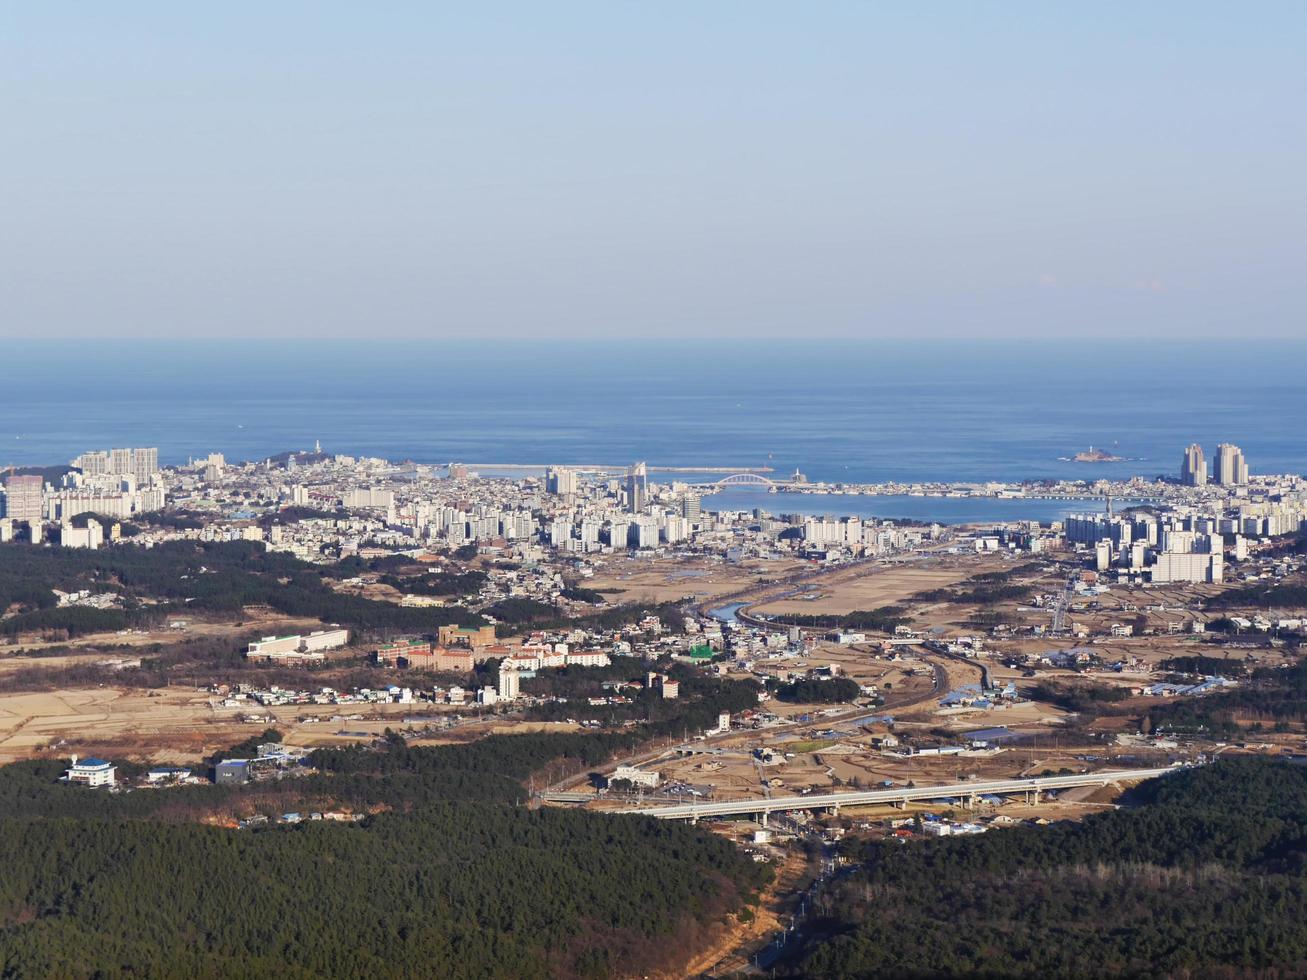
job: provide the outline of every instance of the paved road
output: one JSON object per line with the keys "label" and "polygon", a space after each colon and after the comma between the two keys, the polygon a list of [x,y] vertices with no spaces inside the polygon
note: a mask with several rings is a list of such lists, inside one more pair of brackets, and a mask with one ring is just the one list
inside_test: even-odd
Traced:
{"label": "paved road", "polygon": [[[885,698],[883,704],[874,708],[862,707],[805,722],[795,722],[755,731],[756,737],[769,737],[819,725],[828,727],[872,713],[884,713],[898,711],[941,698],[948,690],[949,681],[946,670],[938,663],[930,663],[934,674],[931,690],[923,693],[906,692]],[[701,615],[710,615],[709,610],[736,602],[750,600],[753,605],[774,598],[774,594],[792,591],[800,584],[810,584],[814,581],[854,573],[868,565],[882,560],[878,558],[867,558],[833,568],[801,569],[780,580],[762,585],[752,585],[732,595],[717,596],[695,604],[694,609]],[[673,754],[678,742],[661,741],[652,747],[647,745],[633,755],[612,762],[608,765],[645,765]],[[589,773],[579,773],[563,779],[550,786],[543,797],[549,799],[587,783]],[[737,618],[771,631],[788,631],[788,626],[737,614]],[[726,740],[740,737],[743,732],[737,730],[694,743],[700,746],[717,744]]]}
{"label": "paved road", "polygon": [[[940,663],[931,663],[933,674],[931,690],[922,693],[905,692],[885,698],[882,704],[874,707],[861,706],[830,715],[811,717],[808,721],[787,723],[757,730],[737,729],[694,742],[697,747],[713,746],[729,740],[743,737],[767,738],[815,727],[830,727],[869,715],[880,715],[898,711],[941,698],[948,691],[949,679],[945,668]],[[641,766],[674,755],[677,748],[686,743],[661,741],[652,747],[647,745],[633,755],[608,763],[606,769],[621,765]],[[559,802],[579,802],[568,798],[577,794],[567,792],[588,782],[589,772],[584,772],[563,779],[550,786],[542,795],[544,799]]]}
{"label": "paved road", "polygon": [[931,786],[902,787],[872,791],[781,797],[636,808],[618,811],[622,813],[636,813],[661,819],[695,819],[767,813],[794,810],[808,810],[949,798],[1036,792],[1084,786],[1102,786],[1117,782],[1134,782],[1163,776],[1176,771],[1176,767],[1112,771],[1026,779],[982,780]]}

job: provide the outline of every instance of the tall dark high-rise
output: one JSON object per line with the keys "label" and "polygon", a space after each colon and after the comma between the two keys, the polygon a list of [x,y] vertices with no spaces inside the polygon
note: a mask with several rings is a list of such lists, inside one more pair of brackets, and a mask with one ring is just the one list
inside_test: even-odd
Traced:
{"label": "tall dark high-rise", "polygon": [[1191,444],[1185,451],[1181,469],[1181,482],[1189,486],[1206,486],[1208,475],[1204,452],[1199,444]]}
{"label": "tall dark high-rise", "polygon": [[630,513],[638,513],[643,511],[647,505],[648,499],[647,474],[647,464],[643,461],[633,464],[628,473],[626,489],[627,493],[627,505]]}

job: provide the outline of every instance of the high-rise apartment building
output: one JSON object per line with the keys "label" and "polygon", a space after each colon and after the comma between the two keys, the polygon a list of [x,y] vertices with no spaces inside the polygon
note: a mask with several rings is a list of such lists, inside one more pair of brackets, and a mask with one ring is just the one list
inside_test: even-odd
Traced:
{"label": "high-rise apartment building", "polygon": [[152,475],[158,472],[158,450],[155,446],[142,448],[118,448],[105,451],[96,451],[84,453],[71,461],[71,465],[80,469],[85,476],[113,475],[118,476],[133,476],[140,485],[149,483]]}
{"label": "high-rise apartment building", "polygon": [[659,539],[659,528],[657,518],[651,515],[640,515],[632,523],[632,529],[630,533],[636,547],[642,549],[658,547]]}
{"label": "high-rise apartment building", "polygon": [[579,484],[577,475],[574,471],[561,467],[552,467],[546,470],[546,491],[552,494],[561,495],[577,493]]}
{"label": "high-rise apartment building", "polygon": [[555,520],[549,526],[547,531],[548,543],[555,548],[563,548],[572,537],[572,525],[570,521],[562,520]]}
{"label": "high-rise apartment building", "polygon": [[1218,446],[1217,458],[1215,464],[1215,475],[1217,483],[1224,486],[1239,486],[1248,484],[1248,466],[1240,448],[1232,444],[1223,443]]}
{"label": "high-rise apartment building", "polygon": [[1198,444],[1192,444],[1185,451],[1181,469],[1181,483],[1190,486],[1204,486],[1207,482],[1207,467],[1203,450]]}
{"label": "high-rise apartment building", "polygon": [[138,485],[148,484],[152,475],[158,472],[158,450],[155,446],[154,447],[132,449],[132,473],[136,477]]}
{"label": "high-rise apartment building", "polygon": [[690,529],[690,523],[686,518],[676,515],[669,514],[665,518],[662,530],[662,538],[671,545],[685,540],[689,537]]}
{"label": "high-rise apartment building", "polygon": [[96,476],[110,473],[110,458],[109,453],[102,451],[83,453],[83,454],[71,461],[71,465],[78,468],[87,476]]}
{"label": "high-rise apartment building", "polygon": [[43,479],[38,475],[11,475],[5,478],[6,501],[5,516],[15,521],[25,521],[31,524],[40,523],[43,517]]}
{"label": "high-rise apartment building", "polygon": [[497,695],[500,700],[516,700],[520,695],[520,674],[516,668],[506,667],[501,663],[498,674],[498,684]]}
{"label": "high-rise apartment building", "polygon": [[631,526],[629,522],[619,519],[614,519],[611,524],[609,535],[610,546],[615,549],[620,549],[627,548],[629,543],[630,531]]}
{"label": "high-rise apartment building", "polygon": [[645,508],[648,501],[647,470],[647,464],[643,462],[637,462],[631,467],[627,477],[627,505],[631,513],[641,513]]}

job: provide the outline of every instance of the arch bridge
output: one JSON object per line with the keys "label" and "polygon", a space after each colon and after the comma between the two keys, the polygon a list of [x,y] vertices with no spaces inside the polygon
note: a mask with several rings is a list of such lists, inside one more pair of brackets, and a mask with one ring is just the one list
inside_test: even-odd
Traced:
{"label": "arch bridge", "polygon": [[777,482],[755,473],[737,473],[722,478],[712,484],[719,487],[742,486],[763,486],[768,487],[781,486]]}

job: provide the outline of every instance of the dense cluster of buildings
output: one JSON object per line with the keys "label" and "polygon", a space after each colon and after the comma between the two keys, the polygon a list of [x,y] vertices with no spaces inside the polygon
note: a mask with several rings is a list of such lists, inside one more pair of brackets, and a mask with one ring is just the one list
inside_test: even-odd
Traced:
{"label": "dense cluster of buildings", "polygon": [[[469,674],[480,664],[493,660],[499,661],[501,673],[507,670],[522,676],[533,676],[537,670],[570,666],[605,667],[612,663],[607,652],[594,649],[572,649],[568,642],[548,642],[541,633],[533,634],[520,644],[480,643],[450,644],[449,627],[441,627],[438,641],[421,638],[402,639],[378,646],[372,655],[379,665]],[[490,632],[493,640],[493,627],[488,627]]]}
{"label": "dense cluster of buildings", "polygon": [[[1239,488],[1236,495],[1189,502],[1177,502],[1156,510],[1138,510],[1123,514],[1072,514],[1062,523],[1066,543],[1092,549],[1095,570],[1116,573],[1118,580],[1160,583],[1183,582],[1218,583],[1224,580],[1227,561],[1243,561],[1248,555],[1249,542],[1299,533],[1307,523],[1307,492],[1295,482],[1284,485],[1269,484],[1250,489],[1245,482],[1228,484]],[[1236,447],[1222,446],[1222,467],[1232,480],[1246,480],[1246,465]],[[1186,451],[1186,469],[1192,460],[1201,478],[1201,451],[1195,446]]]}
{"label": "dense cluster of buildings", "polygon": [[425,466],[395,467],[385,461],[314,455],[312,462],[223,468],[214,480],[213,467],[180,468],[168,489],[172,504],[190,509],[220,508],[239,487],[241,502],[254,495],[275,504],[319,511],[324,516],[262,531],[233,523],[206,529],[201,535],[265,540],[270,548],[290,551],[307,560],[330,560],[375,549],[404,550],[475,548],[529,561],[556,556],[581,557],[636,551],[690,550],[736,560],[794,554],[831,559],[885,553],[913,547],[933,532],[899,528],[887,522],[827,519],[809,520],[799,515],[773,517],[760,510],[705,513],[699,490],[686,483],[652,484],[645,463],[635,463],[622,478],[564,467],[549,467],[542,476],[482,478],[453,463],[442,473]]}
{"label": "dense cluster of buildings", "polygon": [[[635,463],[623,474],[557,466],[537,475],[480,477],[462,464],[437,467],[325,454],[316,448],[257,463],[229,464],[219,453],[161,470],[155,448],[115,449],[81,454],[54,486],[35,474],[6,476],[0,542],[24,538],[82,548],[98,548],[120,537],[120,523],[170,505],[200,519],[198,527],[143,526],[135,541],[146,546],[172,538],[255,541],[310,561],[329,562],[353,555],[368,558],[400,553],[420,559],[463,548],[506,558],[518,565],[514,572],[496,572],[472,607],[509,597],[561,603],[567,586],[557,570],[568,565],[583,578],[607,556],[671,551],[736,561],[794,556],[833,562],[908,552],[950,537],[950,529],[850,517],[771,514],[765,511],[706,511],[698,488],[684,482],[650,483],[647,464]],[[1139,581],[1220,582],[1228,561],[1240,559],[1248,541],[1296,532],[1307,517],[1307,489],[1298,478],[1251,477],[1241,449],[1228,443],[1218,446],[1211,467],[1201,445],[1185,449],[1179,483],[1127,487],[1159,501],[1154,513],[1074,514],[1060,524],[1016,523],[973,537],[976,550],[1084,548],[1096,569]],[[408,605],[440,605],[441,597],[414,593],[398,599]],[[295,516],[284,521],[265,519],[289,507]],[[1116,487],[1094,487],[1089,492],[1113,493]]]}
{"label": "dense cluster of buildings", "polygon": [[[1215,484],[1227,487],[1247,486],[1249,482],[1249,469],[1241,449],[1233,444],[1223,443],[1218,446],[1214,469],[1210,475]],[[1185,486],[1199,487],[1206,486],[1209,481],[1208,467],[1202,447],[1193,443],[1184,452],[1180,475],[1181,481]]]}
{"label": "dense cluster of buildings", "polygon": [[106,526],[98,521],[73,523],[80,515],[91,515],[120,523],[139,514],[161,510],[166,502],[156,447],[86,452],[72,461],[73,468],[63,474],[57,486],[49,484],[41,474],[11,472],[4,477],[0,500],[0,543],[21,538],[37,544],[48,540],[67,547],[98,548],[107,540],[117,540],[120,535],[119,523]]}
{"label": "dense cluster of buildings", "polygon": [[1132,506],[1122,513],[1112,513],[1109,488],[1103,488],[1109,502],[1106,512],[1071,513],[1061,522],[1020,522],[977,535],[973,540],[977,551],[1019,550],[1037,553],[1062,547],[1085,551],[1088,565],[1125,583],[1221,583],[1227,576],[1230,563],[1246,560],[1251,543],[1307,531],[1307,484],[1299,476],[1249,477],[1247,462],[1238,446],[1223,443],[1217,450],[1214,480],[1209,481],[1206,458],[1200,445],[1194,444],[1184,451],[1179,485],[1157,487],[1145,506]]}

